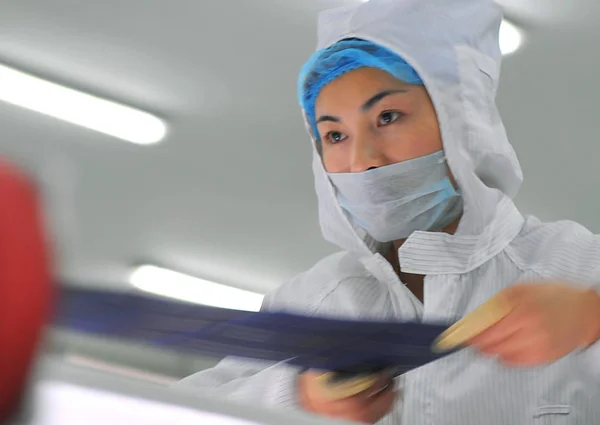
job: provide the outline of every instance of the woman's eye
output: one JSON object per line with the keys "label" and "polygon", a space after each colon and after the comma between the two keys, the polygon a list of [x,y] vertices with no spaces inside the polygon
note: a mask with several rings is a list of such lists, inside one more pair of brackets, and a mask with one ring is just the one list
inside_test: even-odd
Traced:
{"label": "woman's eye", "polygon": [[382,113],[381,113],[379,117],[379,125],[387,125],[392,123],[396,121],[400,118],[402,114],[398,112],[391,111],[387,111]]}
{"label": "woman's eye", "polygon": [[332,131],[328,133],[327,133],[326,137],[327,141],[333,144],[338,143],[346,139],[348,137],[347,136],[340,132],[336,131]]}

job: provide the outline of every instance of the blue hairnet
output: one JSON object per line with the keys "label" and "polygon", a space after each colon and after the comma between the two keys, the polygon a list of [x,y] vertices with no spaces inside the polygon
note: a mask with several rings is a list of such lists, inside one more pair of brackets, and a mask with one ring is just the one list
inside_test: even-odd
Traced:
{"label": "blue hairnet", "polygon": [[308,118],[315,139],[319,139],[314,109],[316,100],[321,90],[328,84],[345,73],[363,67],[377,68],[387,72],[396,78],[408,84],[423,85],[423,82],[417,73],[402,57],[390,50],[369,41],[358,39],[347,39],[314,53],[301,69],[298,84],[298,95],[300,103]]}

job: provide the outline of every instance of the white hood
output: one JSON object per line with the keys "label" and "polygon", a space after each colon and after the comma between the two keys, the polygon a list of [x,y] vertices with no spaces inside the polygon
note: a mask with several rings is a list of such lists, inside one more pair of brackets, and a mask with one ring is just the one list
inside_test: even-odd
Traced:
{"label": "white hood", "polygon": [[[447,161],[464,197],[464,214],[456,234],[452,236],[427,232],[414,232],[400,251],[409,250],[416,241],[449,245],[459,245],[464,254],[458,261],[455,254],[449,262],[462,263],[460,267],[449,270],[456,272],[471,269],[503,248],[520,229],[503,229],[503,216],[518,214],[511,200],[516,194],[522,181],[522,172],[514,151],[509,142],[495,103],[500,71],[501,55],[498,41],[502,12],[491,0],[373,0],[356,6],[325,11],[319,17],[318,50],[328,47],[343,39],[355,37],[373,42],[395,51],[414,67],[424,82],[437,112]],[[364,257],[378,250],[377,244],[359,228],[350,222],[340,207],[313,140],[313,168],[318,199],[320,224],[325,238],[344,249]],[[419,268],[410,266],[401,258],[403,270],[417,272]],[[430,272],[442,271],[429,268]]]}

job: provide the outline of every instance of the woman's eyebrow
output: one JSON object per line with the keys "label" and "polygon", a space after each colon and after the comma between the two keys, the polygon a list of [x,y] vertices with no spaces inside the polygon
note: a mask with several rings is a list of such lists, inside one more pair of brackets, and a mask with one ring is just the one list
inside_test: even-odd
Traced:
{"label": "woman's eyebrow", "polygon": [[327,121],[332,122],[339,122],[342,120],[338,117],[327,115],[322,115],[324,116],[320,116],[317,121],[317,124],[323,122]]}
{"label": "woman's eyebrow", "polygon": [[375,106],[379,102],[386,97],[394,94],[401,93],[406,93],[409,91],[406,89],[395,89],[393,90],[386,90],[378,93],[365,102],[361,108],[365,112],[369,110]]}
{"label": "woman's eyebrow", "polygon": [[[376,94],[366,101],[361,107],[362,110],[366,112],[375,106],[379,102],[386,97],[394,94],[403,93],[408,93],[408,89],[393,89],[383,91]],[[338,117],[329,115],[323,115],[318,118],[316,122],[318,124],[322,122],[334,122],[338,123],[342,120]]]}

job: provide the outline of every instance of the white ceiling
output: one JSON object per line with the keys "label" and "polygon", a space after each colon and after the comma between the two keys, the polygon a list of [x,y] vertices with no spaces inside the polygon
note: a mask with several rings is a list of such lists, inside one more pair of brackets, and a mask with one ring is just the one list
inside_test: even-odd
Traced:
{"label": "white ceiling", "polygon": [[[310,152],[295,98],[296,73],[315,45],[315,18],[319,9],[360,0],[102,0],[5,0],[0,3],[0,62],[106,97],[154,112],[168,121],[171,130],[163,144],[144,147],[131,145],[43,116],[0,103],[0,152],[18,160],[44,180],[52,226],[55,230],[62,278],[80,283],[124,288],[129,267],[143,260],[229,284],[264,291],[305,268],[333,249],[320,239],[309,159]],[[524,167],[526,182],[517,201],[523,210],[547,219],[572,218],[600,232],[600,201],[597,195],[597,161],[600,151],[597,141],[600,62],[600,5],[595,0],[504,0],[509,16],[528,31],[524,49],[506,59],[499,101],[508,130]]]}

